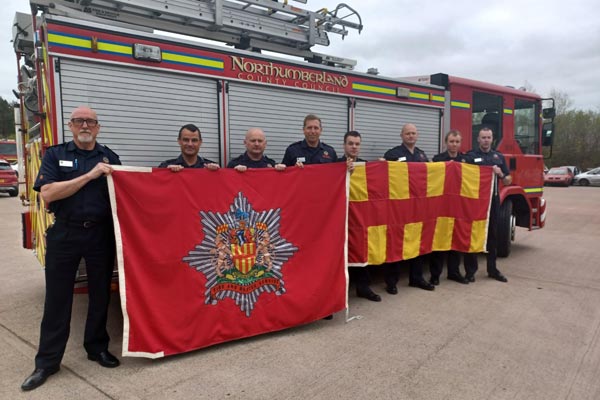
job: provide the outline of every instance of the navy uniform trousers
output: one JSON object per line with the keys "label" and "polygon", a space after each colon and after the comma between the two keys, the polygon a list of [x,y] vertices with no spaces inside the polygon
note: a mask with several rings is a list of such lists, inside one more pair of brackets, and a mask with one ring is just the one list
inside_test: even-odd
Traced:
{"label": "navy uniform trousers", "polygon": [[[497,257],[497,241],[498,217],[500,210],[500,203],[498,195],[493,195],[491,205],[486,249],[487,271],[488,275],[496,275],[498,272],[496,261]],[[465,269],[465,273],[467,277],[474,276],[478,268],[477,253],[462,253],[454,251],[448,251],[448,274],[451,275],[455,273],[459,273],[460,254],[463,254]],[[444,252],[435,252],[430,255],[430,264],[431,276],[439,278],[441,274],[443,266],[443,256]]]}
{"label": "navy uniform trousers", "polygon": [[430,254],[430,272],[432,278],[439,278],[441,275],[443,270],[444,256],[447,255],[447,273],[448,277],[461,275],[460,270],[461,255],[463,256],[466,276],[473,276],[477,269],[477,254],[473,253],[464,253],[452,250],[448,251],[437,251]]}
{"label": "navy uniform trousers", "polygon": [[108,307],[110,298],[110,289],[115,257],[115,244],[112,221],[108,219],[84,228],[83,221],[70,221],[58,220],[47,231],[47,247],[45,272],[46,286],[46,293],[39,348],[35,360],[36,368],[48,368],[60,365],[69,336],[74,284],[80,260],[85,259],[88,278],[89,302],[84,337],[84,346],[88,354],[97,354],[108,349],[109,336],[106,327]]}
{"label": "navy uniform trousers", "polygon": [[414,258],[391,263],[384,264],[383,269],[384,280],[387,286],[390,287],[396,286],[399,280],[400,273],[400,269],[409,267],[409,284],[417,284],[424,282],[423,273],[423,269],[424,261],[426,256],[421,255]]}
{"label": "navy uniform trousers", "polygon": [[487,240],[487,249],[488,253],[486,254],[487,262],[487,273],[490,275],[495,275],[499,272],[496,265],[497,253],[497,241],[498,219],[500,212],[500,200],[498,195],[494,194],[492,197],[490,212],[489,224]]}

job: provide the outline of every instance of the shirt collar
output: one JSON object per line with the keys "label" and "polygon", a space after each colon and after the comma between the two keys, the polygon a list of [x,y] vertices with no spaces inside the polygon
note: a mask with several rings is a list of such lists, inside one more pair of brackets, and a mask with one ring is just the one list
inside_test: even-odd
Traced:
{"label": "shirt collar", "polygon": [[77,151],[82,153],[85,152],[91,154],[99,152],[100,153],[104,153],[104,149],[102,145],[101,147],[96,141],[93,149],[89,151],[81,149],[77,146],[73,140],[69,142],[68,141],[66,148],[67,152],[77,152]]}
{"label": "shirt collar", "polygon": [[315,149],[322,148],[322,142],[320,139],[317,147],[313,147],[309,146],[305,138],[301,143],[302,147],[305,148]]}
{"label": "shirt collar", "polygon": [[414,154],[418,152],[418,148],[415,146],[414,145],[412,153],[404,143],[402,143],[401,146],[402,147],[407,151],[412,154]]}
{"label": "shirt collar", "polygon": [[190,166],[192,167],[205,164],[204,163],[203,157],[197,156],[197,160],[195,164],[191,165],[187,164],[181,153],[177,158],[176,163],[183,166]]}
{"label": "shirt collar", "polygon": [[246,161],[255,162],[259,162],[265,159],[264,153],[259,160],[254,160],[251,158],[249,156],[246,150],[242,156],[242,160]]}

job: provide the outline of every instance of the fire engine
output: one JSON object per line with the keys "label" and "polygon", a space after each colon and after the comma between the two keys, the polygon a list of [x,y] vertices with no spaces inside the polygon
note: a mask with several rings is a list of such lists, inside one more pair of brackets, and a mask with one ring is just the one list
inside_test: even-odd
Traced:
{"label": "fire engine", "polygon": [[17,161],[17,142],[14,140],[0,140],[0,158],[8,162],[12,163]]}
{"label": "fire engine", "polygon": [[[533,230],[544,226],[543,171],[542,145],[551,145],[553,108],[542,110],[542,98],[532,93],[441,74],[430,75],[425,82],[390,78],[355,71],[355,60],[312,52],[313,45],[329,45],[329,34],[346,36],[350,30],[363,30],[360,14],[344,3],[332,10],[322,9],[314,12],[282,2],[259,0],[30,0],[32,15],[17,13],[13,30],[14,47],[17,53],[23,141],[26,145],[26,194],[30,210],[26,213],[25,246],[33,248],[43,264],[45,229],[51,221],[40,198],[32,189],[44,151],[50,146],[72,139],[67,125],[71,109],[85,103],[97,110],[102,126],[98,140],[116,152],[124,165],[153,166],[180,153],[176,140],[178,128],[187,122],[199,125],[203,138],[201,156],[219,161],[222,166],[244,151],[243,138],[248,127],[261,127],[268,136],[267,155],[280,160],[289,144],[302,138],[302,120],[307,113],[317,114],[323,121],[322,139],[342,153],[342,135],[348,130],[359,130],[363,137],[361,157],[373,161],[398,143],[402,124],[412,122],[419,128],[419,147],[431,156],[441,151],[444,131],[459,128],[467,144],[475,144],[478,128],[491,123],[497,135],[496,148],[506,155],[515,183],[502,189],[502,231],[499,255],[508,256],[516,225]],[[198,42],[197,37],[225,42],[228,46]],[[287,55],[266,55],[263,50]]]}

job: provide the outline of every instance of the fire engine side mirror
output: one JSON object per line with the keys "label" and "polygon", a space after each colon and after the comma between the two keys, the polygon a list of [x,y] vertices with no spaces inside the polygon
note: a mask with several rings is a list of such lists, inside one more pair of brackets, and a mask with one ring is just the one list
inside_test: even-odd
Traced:
{"label": "fire engine side mirror", "polygon": [[553,142],[554,132],[554,123],[552,122],[547,122],[549,123],[544,123],[542,127],[542,146],[552,146]]}
{"label": "fire engine side mirror", "polygon": [[555,108],[546,108],[542,110],[542,115],[543,119],[554,119],[556,115],[556,113]]}

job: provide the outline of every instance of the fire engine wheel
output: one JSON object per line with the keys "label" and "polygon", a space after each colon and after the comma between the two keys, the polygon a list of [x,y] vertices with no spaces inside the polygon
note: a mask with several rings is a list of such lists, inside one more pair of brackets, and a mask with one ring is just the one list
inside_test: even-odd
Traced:
{"label": "fire engine wheel", "polygon": [[9,192],[10,197],[16,197],[18,194],[18,190],[13,190]]}
{"label": "fire engine wheel", "polygon": [[512,242],[515,238],[516,224],[516,220],[513,214],[513,207],[511,199],[506,199],[501,206],[498,218],[498,230],[497,253],[498,257],[508,257],[511,251],[511,246]]}

